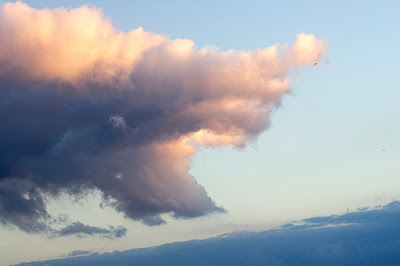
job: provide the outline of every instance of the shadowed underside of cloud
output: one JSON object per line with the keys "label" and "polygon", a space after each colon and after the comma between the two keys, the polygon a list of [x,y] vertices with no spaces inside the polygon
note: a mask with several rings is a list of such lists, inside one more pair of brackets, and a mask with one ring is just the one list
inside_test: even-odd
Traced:
{"label": "shadowed underside of cloud", "polygon": [[326,43],[316,39],[313,35],[299,34],[293,46],[275,45],[253,51],[219,51],[212,47],[196,48],[191,40],[183,39],[170,40],[165,36],[147,32],[140,28],[127,32],[120,32],[114,29],[110,21],[104,18],[100,9],[85,7],[74,9],[34,9],[21,2],[2,4],[0,14],[0,50],[0,120],[2,124],[0,132],[0,223],[14,225],[27,232],[35,233],[49,230],[46,200],[63,193],[78,196],[90,190],[98,190],[102,193],[104,202],[130,218],[153,226],[165,223],[159,214],[170,213],[177,218],[190,218],[223,211],[189,173],[188,160],[198,147],[214,147],[228,145],[239,147],[254,139],[268,127],[272,110],[280,105],[282,97],[290,91],[289,70],[311,64],[319,60],[325,51]]}
{"label": "shadowed underside of cloud", "polygon": [[77,258],[33,263],[32,265],[167,265],[185,265],[189,266],[200,265],[400,265],[400,202],[397,201],[377,209],[360,211],[336,216],[310,218],[302,221],[306,226],[285,225],[280,229],[254,233],[229,234],[216,238],[169,244],[153,248],[139,249],[121,252],[116,252]]}

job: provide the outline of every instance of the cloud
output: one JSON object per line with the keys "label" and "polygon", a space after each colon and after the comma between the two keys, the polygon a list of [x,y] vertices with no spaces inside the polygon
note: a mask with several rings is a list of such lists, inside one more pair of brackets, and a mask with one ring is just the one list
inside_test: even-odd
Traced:
{"label": "cloud", "polygon": [[126,125],[125,119],[123,117],[115,115],[116,116],[110,116],[108,120],[113,127],[116,128],[126,129],[127,126]]}
{"label": "cloud", "polygon": [[91,251],[83,250],[74,250],[68,254],[67,257],[74,257],[79,256],[88,255],[92,253]]}
{"label": "cloud", "polygon": [[346,224],[369,225],[373,225],[371,226],[382,224],[393,227],[394,223],[396,227],[400,222],[400,203],[398,200],[384,206],[381,206],[375,209],[361,208],[358,212],[354,212],[348,213],[341,215],[335,215],[323,217],[316,217],[305,219],[304,222],[311,227],[323,226],[339,224]]}
{"label": "cloud", "polygon": [[27,180],[15,179],[6,179],[0,181],[0,222],[3,224],[13,224],[18,226],[22,230],[30,233],[45,232],[49,230],[49,228],[46,222],[50,216],[47,212],[43,198],[41,197],[39,189]]}
{"label": "cloud", "polygon": [[80,238],[93,235],[99,235],[105,238],[111,239],[115,238],[119,238],[125,236],[127,231],[126,227],[120,226],[115,227],[110,225],[108,229],[104,228],[96,227],[87,225],[80,222],[74,222],[59,230],[52,233],[56,236],[69,236],[74,235]]}
{"label": "cloud", "polygon": [[140,28],[127,32],[121,32],[114,29],[109,19],[104,18],[101,10],[84,6],[76,9],[34,9],[21,2],[3,4],[0,13],[0,35],[8,38],[0,38],[0,120],[3,124],[0,134],[0,198],[1,223],[15,225],[27,232],[47,231],[46,220],[48,216],[44,202],[61,193],[79,196],[90,190],[100,190],[104,202],[131,219],[139,220],[149,225],[159,225],[165,223],[160,214],[170,213],[177,218],[189,218],[225,211],[212,200],[189,172],[188,160],[200,146],[214,147],[228,145],[242,147],[262,133],[270,125],[270,113],[281,104],[282,97],[291,90],[288,73],[292,68],[318,61],[325,50],[327,43],[316,39],[313,35],[299,34],[294,45],[289,48],[277,45],[253,51],[219,51],[212,47],[197,48],[191,40],[183,39],[170,40],[166,36],[147,32]]}
{"label": "cloud", "polygon": [[400,265],[400,235],[400,202],[396,201],[376,209],[361,210],[347,214],[324,217],[315,217],[300,221],[306,227],[288,225],[278,229],[261,232],[253,232],[229,234],[204,240],[194,240],[185,242],[168,244],[156,247],[109,253],[73,259],[69,259],[32,263],[28,265],[46,265],[51,262],[60,265],[130,265],[135,264],[144,265],[280,265]]}
{"label": "cloud", "polygon": [[326,45],[324,41],[316,39],[316,37],[312,35],[298,34],[296,42],[293,46],[293,54],[294,60],[298,65],[313,64],[323,55],[326,48]]}

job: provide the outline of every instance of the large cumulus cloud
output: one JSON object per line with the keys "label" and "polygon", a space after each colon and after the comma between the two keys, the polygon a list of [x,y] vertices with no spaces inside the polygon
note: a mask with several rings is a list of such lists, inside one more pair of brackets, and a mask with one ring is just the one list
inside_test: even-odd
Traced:
{"label": "large cumulus cloud", "polygon": [[191,40],[183,39],[170,40],[165,36],[147,32],[140,28],[127,32],[116,31],[99,9],[84,7],[73,9],[34,9],[21,2],[2,4],[0,14],[0,120],[2,124],[0,134],[0,221],[4,224],[13,224],[28,232],[45,230],[48,216],[44,200],[63,192],[78,195],[90,189],[99,189],[105,202],[130,218],[152,225],[165,223],[159,214],[170,213],[175,217],[189,218],[222,211],[189,173],[188,160],[197,147],[229,145],[241,147],[264,131],[269,125],[271,111],[280,105],[281,97],[290,91],[288,70],[317,62],[324,53],[327,43],[316,39],[313,35],[299,34],[293,46],[273,46],[253,51],[219,51],[213,47],[197,48]]}

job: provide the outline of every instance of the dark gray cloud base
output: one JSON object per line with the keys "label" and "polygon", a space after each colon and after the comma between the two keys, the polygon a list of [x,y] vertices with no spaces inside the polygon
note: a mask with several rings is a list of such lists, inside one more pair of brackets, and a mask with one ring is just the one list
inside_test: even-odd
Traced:
{"label": "dark gray cloud base", "polygon": [[[27,232],[35,233],[55,230],[48,224],[52,218],[46,209],[45,201],[64,192],[76,197],[90,190],[99,190],[103,196],[103,201],[128,217],[154,226],[166,223],[159,214],[170,213],[177,218],[190,218],[223,211],[189,173],[188,160],[197,147],[226,145],[243,146],[247,141],[256,137],[268,127],[272,110],[280,105],[281,97],[291,90],[287,75],[289,68],[315,63],[323,54],[326,44],[312,35],[300,34],[292,47],[280,50],[274,46],[250,52],[244,51],[220,52],[213,48],[196,49],[192,41],[183,39],[169,40],[164,36],[146,32],[139,28],[127,33],[116,31],[109,20],[104,19],[100,10],[91,8],[40,10],[33,9],[21,2],[2,4],[0,15],[0,63],[0,223],[7,225],[14,225]],[[73,232],[80,234],[91,234],[102,231],[75,222],[60,231],[61,236]],[[102,233],[117,237],[126,233],[122,228],[110,228]]]}

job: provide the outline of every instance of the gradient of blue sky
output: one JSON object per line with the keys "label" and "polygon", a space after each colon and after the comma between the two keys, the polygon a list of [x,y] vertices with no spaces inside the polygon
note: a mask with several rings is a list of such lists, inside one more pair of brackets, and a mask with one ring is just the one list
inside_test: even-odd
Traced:
{"label": "gradient of blue sky", "polygon": [[[243,150],[233,150],[229,148],[201,150],[192,160],[191,172],[217,203],[227,209],[229,213],[183,221],[168,220],[170,224],[155,228],[149,228],[137,222],[129,221],[110,210],[98,210],[96,200],[90,200],[89,207],[66,203],[61,200],[50,205],[55,212],[62,206],[88,222],[100,225],[113,223],[125,225],[129,231],[126,238],[117,240],[81,239],[69,238],[49,240],[45,237],[31,236],[20,232],[1,229],[0,239],[9,238],[10,242],[0,244],[0,257],[7,258],[5,263],[21,261],[18,253],[21,249],[27,252],[23,260],[53,258],[85,246],[90,246],[100,251],[132,248],[179,240],[205,237],[237,229],[261,229],[294,219],[344,212],[348,209],[385,203],[400,198],[400,165],[397,160],[400,156],[400,108],[399,104],[400,94],[397,75],[400,71],[400,37],[395,31],[400,24],[399,1],[372,1],[284,1],[204,1],[198,2],[174,1],[26,1],[31,7],[75,7],[87,4],[103,8],[104,14],[111,19],[115,28],[126,31],[140,26],[148,31],[165,34],[172,38],[190,38],[199,46],[212,45],[222,50],[231,49],[251,50],[277,43],[292,43],[297,33],[310,33],[329,42],[329,51],[324,62],[317,66],[303,70],[292,76],[294,87],[293,94],[285,97],[282,107],[274,114],[271,127],[253,144]],[[26,251],[31,244],[43,246],[43,252]]]}

